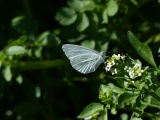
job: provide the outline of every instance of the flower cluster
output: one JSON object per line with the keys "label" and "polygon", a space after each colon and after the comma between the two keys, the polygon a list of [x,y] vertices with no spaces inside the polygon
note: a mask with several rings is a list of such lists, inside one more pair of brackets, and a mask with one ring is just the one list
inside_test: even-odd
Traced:
{"label": "flower cluster", "polygon": [[124,61],[126,56],[122,55],[122,57],[119,53],[118,55],[113,54],[111,58],[108,59],[106,63],[107,63],[105,68],[106,72],[111,71],[112,75],[117,74],[117,68],[113,68],[113,66],[120,64],[118,63]]}
{"label": "flower cluster", "polygon": [[140,61],[139,60],[135,60],[131,58],[128,55],[127,60],[125,57],[127,56],[122,55],[122,57],[119,53],[118,55],[113,54],[112,57],[109,58],[106,62],[106,66],[105,68],[106,72],[110,71],[112,75],[116,75],[115,74],[117,75],[118,72],[122,72],[119,74],[121,75],[116,77],[125,77],[127,79],[133,79],[142,75],[142,73],[146,70],[142,70],[141,67],[142,66]]}
{"label": "flower cluster", "polygon": [[141,64],[140,63],[136,63],[133,67],[125,66],[124,70],[128,73],[130,78],[135,78],[133,77],[141,76],[141,75],[144,71],[145,70],[141,70]]}

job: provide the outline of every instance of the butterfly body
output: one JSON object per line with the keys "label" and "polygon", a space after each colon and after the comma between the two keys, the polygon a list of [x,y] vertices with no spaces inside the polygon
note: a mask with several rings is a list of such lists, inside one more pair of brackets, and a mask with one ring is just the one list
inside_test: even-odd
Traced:
{"label": "butterfly body", "polygon": [[95,50],[88,48],[82,46],[69,44],[66,44],[62,46],[62,48],[65,54],[68,58],[69,59],[71,64],[73,68],[77,70],[77,71],[82,73],[85,74],[93,72],[97,69],[100,64],[104,62],[106,55],[105,57],[105,52],[98,52]]}

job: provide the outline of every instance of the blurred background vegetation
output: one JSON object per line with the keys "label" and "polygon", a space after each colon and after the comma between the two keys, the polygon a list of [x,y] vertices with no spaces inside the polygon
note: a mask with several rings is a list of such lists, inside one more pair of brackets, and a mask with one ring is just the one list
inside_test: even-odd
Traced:
{"label": "blurred background vegetation", "polygon": [[[149,45],[153,52],[157,64],[160,63],[158,56],[158,50],[160,46],[160,0],[75,0],[44,0],[46,1],[38,0],[16,0],[12,1],[8,0],[0,0],[0,46],[1,50],[0,55],[1,74],[0,79],[0,119],[5,120],[75,120],[77,115],[82,111],[85,106],[92,102],[99,102],[98,97],[98,90],[101,83],[106,84],[111,81],[105,77],[104,65],[102,65],[93,73],[85,75],[79,73],[72,68],[68,60],[62,51],[61,46],[67,43],[81,45],[101,51],[107,51],[107,55],[120,53],[129,54],[132,58],[141,60],[129,42],[127,36],[127,31],[130,30],[143,42]],[[126,111],[118,111],[118,115],[109,115],[110,119],[119,119],[121,114],[124,113],[131,114]],[[147,64],[142,59],[143,65]]]}

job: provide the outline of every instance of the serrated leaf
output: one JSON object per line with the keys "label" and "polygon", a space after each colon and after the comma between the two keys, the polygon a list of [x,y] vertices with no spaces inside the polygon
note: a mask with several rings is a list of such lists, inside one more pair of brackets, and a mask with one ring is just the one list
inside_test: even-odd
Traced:
{"label": "serrated leaf", "polygon": [[117,13],[118,9],[118,5],[116,1],[114,0],[110,0],[107,5],[107,10],[108,16],[113,16]]}
{"label": "serrated leaf", "polygon": [[77,15],[74,9],[67,7],[63,7],[65,8],[61,8],[56,14],[55,19],[62,25],[69,25],[73,24],[76,20],[77,19]]}
{"label": "serrated leaf", "polygon": [[79,116],[76,117],[80,119],[81,118],[85,118],[93,115],[94,113],[102,111],[104,107],[102,104],[98,103],[92,103],[90,104],[84,108],[84,109]]}
{"label": "serrated leaf", "polygon": [[138,53],[143,59],[154,67],[157,68],[156,64],[153,58],[152,52],[148,46],[140,42],[136,37],[131,31],[128,31],[128,38],[130,42],[135,49]]}
{"label": "serrated leaf", "polygon": [[16,55],[23,54],[27,51],[26,50],[23,46],[10,46],[6,51],[7,54],[10,55]]}
{"label": "serrated leaf", "polygon": [[79,32],[81,32],[85,30],[89,25],[89,20],[86,14],[84,13],[82,13],[79,17],[77,21],[76,27]]}

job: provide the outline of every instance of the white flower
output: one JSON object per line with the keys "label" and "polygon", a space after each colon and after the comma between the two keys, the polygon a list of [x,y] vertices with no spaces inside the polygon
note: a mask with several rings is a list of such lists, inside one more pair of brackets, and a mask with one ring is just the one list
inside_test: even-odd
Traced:
{"label": "white flower", "polygon": [[121,59],[124,60],[126,56],[124,54],[123,56],[122,54]]}
{"label": "white flower", "polygon": [[133,78],[134,76],[135,75],[133,70],[132,69],[129,73],[130,78]]}
{"label": "white flower", "polygon": [[111,56],[117,60],[121,59],[120,58],[120,54],[116,55],[114,54]]}
{"label": "white flower", "polygon": [[105,68],[106,72],[109,71],[111,70],[109,69],[113,66],[111,64],[107,64],[107,66]]}
{"label": "white flower", "polygon": [[117,69],[115,68],[114,70],[113,68],[112,75],[117,74]]}
{"label": "white flower", "polygon": [[123,69],[127,71],[129,68],[128,66],[124,66],[126,67]]}

